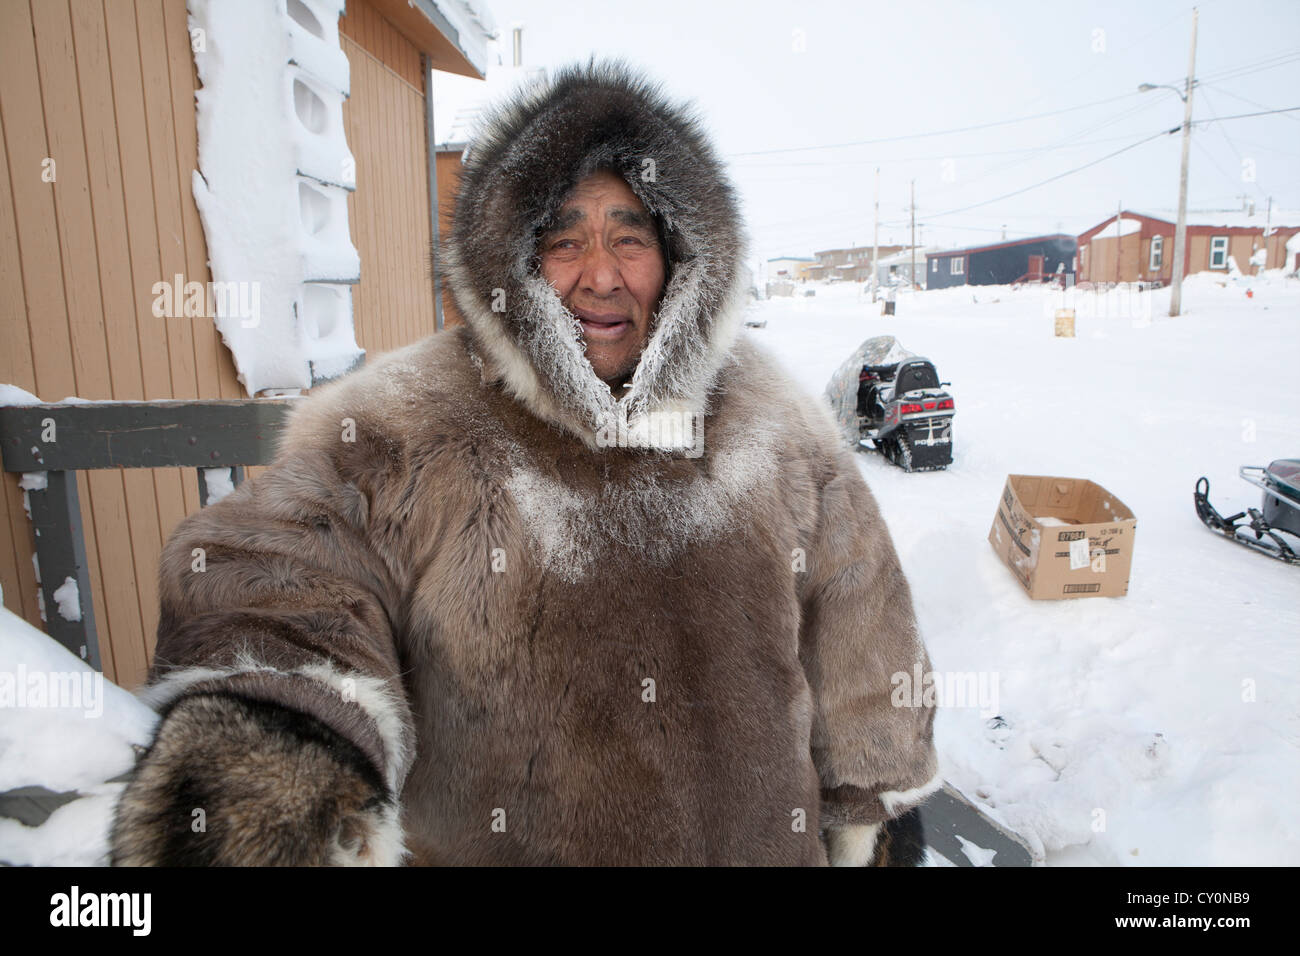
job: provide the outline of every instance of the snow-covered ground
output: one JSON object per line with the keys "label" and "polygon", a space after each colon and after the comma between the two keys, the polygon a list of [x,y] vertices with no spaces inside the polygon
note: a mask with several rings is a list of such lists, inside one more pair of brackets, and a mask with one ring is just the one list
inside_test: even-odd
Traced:
{"label": "snow-covered ground", "polygon": [[[1184,315],[1168,318],[1169,290],[1078,295],[1075,338],[1055,338],[1053,316],[1062,293],[1003,287],[961,288],[900,295],[895,317],[882,317],[856,284],[816,285],[816,296],[768,300],[752,307],[766,328],[751,330],[811,393],[820,396],[838,365],[866,337],[893,333],[908,349],[931,358],[956,400],[954,463],[944,472],[906,474],[874,454],[861,454],[859,464],[883,511],[913,589],[918,615],[936,672],[979,672],[997,692],[997,721],[977,707],[942,708],[935,724],[945,777],[1031,841],[1050,864],[1157,865],[1298,864],[1300,855],[1300,571],[1212,535],[1195,516],[1192,491],[1199,476],[1209,477],[1212,502],[1226,515],[1260,503],[1261,492],[1238,478],[1237,467],[1300,456],[1300,281],[1274,273],[1263,279],[1194,275],[1184,286]],[[1000,494],[1009,473],[1088,477],[1117,495],[1137,516],[1135,551],[1127,597],[1032,601],[986,541]]]}
{"label": "snow-covered ground", "polygon": [[[1261,492],[1237,478],[1237,467],[1300,454],[1300,280],[1196,277],[1185,286],[1185,315],[1168,319],[1168,290],[1076,300],[1076,339],[1053,337],[1054,302],[1038,289],[963,288],[899,296],[897,317],[883,318],[854,285],[819,286],[815,297],[767,301],[752,309],[768,326],[753,330],[815,397],[852,349],[869,336],[894,333],[908,349],[931,357],[956,399],[955,462],[944,472],[906,474],[872,454],[860,455],[860,467],[880,503],[907,572],[933,665],[941,673],[974,673],[997,698],[990,707],[942,707],[935,726],[944,775],[1029,840],[1049,864],[1300,864],[1300,571],[1230,544],[1205,529],[1193,514],[1192,491],[1198,476],[1210,478],[1212,500],[1224,515],[1258,503]],[[39,833],[13,821],[0,821],[0,861],[11,863],[85,863],[103,860],[109,815],[121,783],[104,783],[132,765],[131,743],[145,743],[153,718],[145,707],[112,685],[95,686],[95,720],[78,708],[4,711],[0,730],[0,792],[33,783],[88,795],[57,810]],[[1124,597],[1032,602],[986,541],[1008,473],[1087,477],[1105,486],[1136,513],[1138,524],[1129,594]],[[86,666],[5,611],[0,614],[0,656],[42,673],[86,671]],[[62,745],[41,747],[52,733]]]}

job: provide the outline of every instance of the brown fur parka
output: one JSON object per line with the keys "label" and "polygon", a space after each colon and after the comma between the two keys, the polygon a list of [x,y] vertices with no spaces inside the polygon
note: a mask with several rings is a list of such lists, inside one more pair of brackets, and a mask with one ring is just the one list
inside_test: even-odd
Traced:
{"label": "brown fur parka", "polygon": [[[825,864],[868,862],[880,824],[913,807],[938,785],[930,707],[893,707],[891,675],[929,669],[904,576],[876,503],[824,410],[737,330],[744,305],[742,235],[734,196],[696,120],[622,65],[571,68],[490,114],[468,157],[445,266],[466,324],[381,357],[301,402],[270,470],[180,525],[161,558],[161,620],[148,697],[167,717],[124,798],[112,841],[116,862],[341,862],[459,864]],[[616,401],[585,360],[574,321],[537,272],[532,243],[571,186],[598,167],[618,170],[663,227],[671,275],[648,346],[626,395]],[[191,826],[196,800],[209,805],[202,833]]]}

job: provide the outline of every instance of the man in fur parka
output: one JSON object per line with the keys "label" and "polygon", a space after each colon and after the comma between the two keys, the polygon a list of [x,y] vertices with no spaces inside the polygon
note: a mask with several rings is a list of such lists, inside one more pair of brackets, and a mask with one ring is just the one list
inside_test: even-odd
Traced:
{"label": "man in fur parka", "polygon": [[915,806],[940,785],[932,742],[933,707],[892,706],[893,675],[930,669],[890,533],[826,410],[795,387],[772,360],[738,334],[745,302],[743,233],[734,192],[695,115],[623,64],[594,63],[564,70],[488,114],[466,160],[444,263],[464,324],[377,359],[298,405],[268,472],[180,524],[162,554],[157,654],[144,695],[165,717],[119,808],[111,843],[117,864],[849,864],[916,862]]}

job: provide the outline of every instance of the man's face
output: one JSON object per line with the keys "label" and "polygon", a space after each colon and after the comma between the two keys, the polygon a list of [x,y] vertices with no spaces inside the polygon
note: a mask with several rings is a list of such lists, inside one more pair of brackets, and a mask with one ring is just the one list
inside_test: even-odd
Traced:
{"label": "man's face", "polygon": [[664,287],[665,261],[651,216],[623,179],[612,172],[600,171],[579,182],[559,211],[554,228],[542,237],[539,248],[542,275],[556,290],[564,305],[580,320],[587,356],[598,377],[612,386],[620,385],[635,369],[649,336],[651,320]]}

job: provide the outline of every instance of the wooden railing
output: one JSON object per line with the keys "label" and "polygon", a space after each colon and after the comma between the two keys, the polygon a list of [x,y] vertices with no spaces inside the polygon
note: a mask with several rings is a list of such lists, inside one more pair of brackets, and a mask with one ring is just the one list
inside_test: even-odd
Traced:
{"label": "wooden railing", "polygon": [[[75,472],[88,469],[190,467],[198,469],[200,503],[206,505],[209,495],[203,469],[230,468],[235,485],[244,479],[244,466],[268,464],[274,456],[278,438],[294,399],[251,399],[243,400],[125,402],[89,402],[0,406],[0,454],[5,472],[45,475],[26,483],[44,607],[47,633],[97,670],[102,669]],[[75,581],[78,613],[62,613],[54,593]]]}

